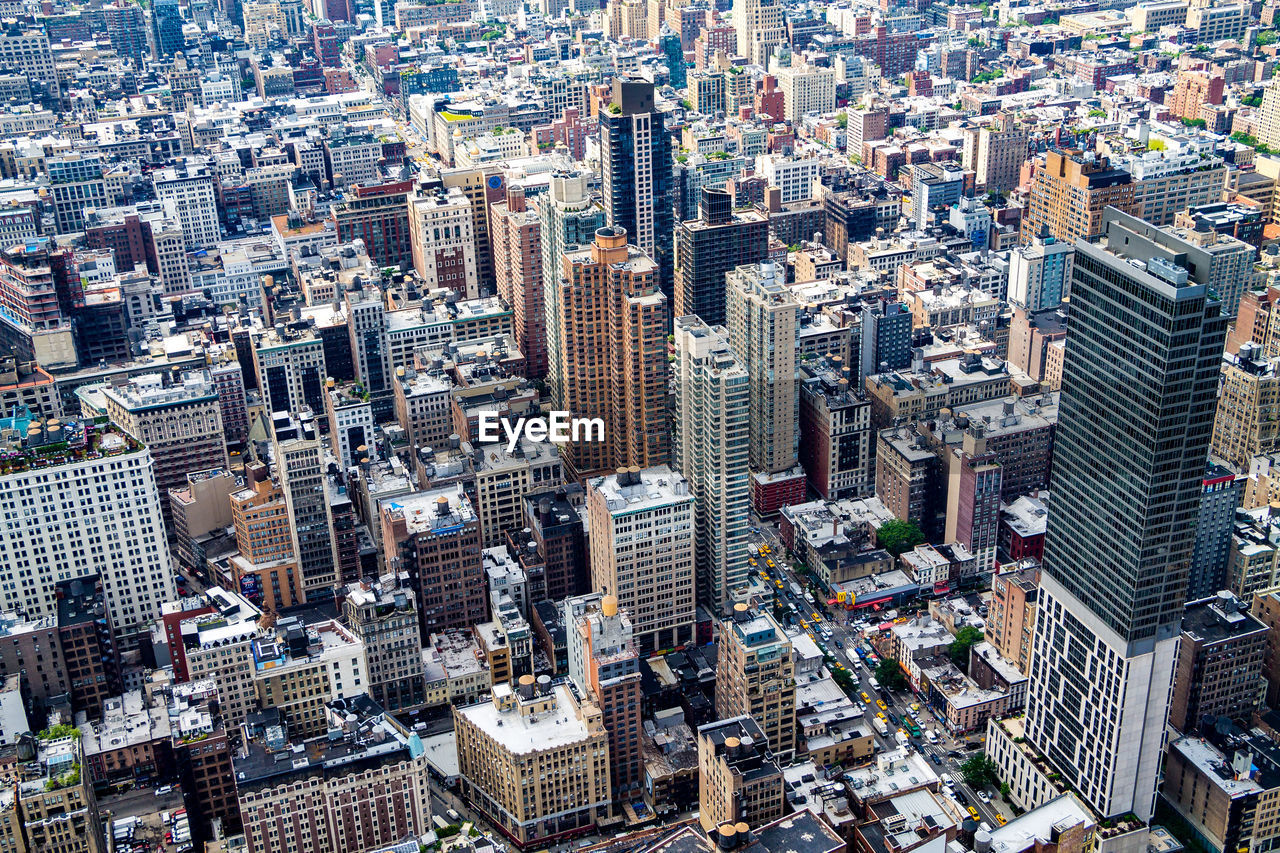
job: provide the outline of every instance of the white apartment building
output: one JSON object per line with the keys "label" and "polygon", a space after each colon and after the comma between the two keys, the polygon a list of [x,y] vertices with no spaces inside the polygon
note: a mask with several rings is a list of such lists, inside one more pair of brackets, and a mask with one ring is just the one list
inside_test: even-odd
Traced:
{"label": "white apartment building", "polygon": [[472,207],[461,189],[454,187],[445,192],[410,198],[410,241],[415,270],[424,280],[426,289],[444,288],[456,291],[469,300],[479,297],[479,287],[475,248]]}
{"label": "white apartment building", "polygon": [[183,160],[178,166],[162,169],[152,173],[157,197],[162,201],[173,201],[188,248],[192,249],[212,246],[221,239],[221,228],[219,223],[215,189],[216,173],[208,164]]}
{"label": "white apartment building", "polygon": [[382,156],[382,144],[371,136],[350,136],[335,140],[329,140],[325,147],[329,162],[330,172],[336,187],[354,184],[363,184],[375,180],[378,174],[378,163]]}
{"label": "white apartment building", "polygon": [[728,341],[728,332],[721,327],[712,328],[695,315],[676,319],[676,410],[674,452],[675,466],[685,475],[697,500],[695,507],[696,554],[699,571],[700,600],[708,600],[719,609],[729,602],[731,591],[745,584],[748,570],[747,542],[750,502],[749,461],[749,375]]}
{"label": "white apartment building", "polygon": [[40,80],[50,85],[52,94],[61,95],[57,76],[55,63],[48,37],[43,29],[34,28],[21,32],[0,32],[0,66],[21,72],[34,80]]}
{"label": "white apartment building", "polygon": [[819,177],[820,165],[818,158],[794,159],[774,154],[760,156],[757,160],[757,171],[767,179],[770,186],[777,187],[781,190],[781,203],[786,204],[811,198],[813,190],[813,182]]}
{"label": "white apartment building", "polygon": [[[0,477],[0,610],[23,610],[31,619],[55,615],[54,582],[79,577],[92,572],[101,575],[115,629],[124,637],[144,632],[148,623],[160,615],[161,603],[174,597],[174,583],[151,452],[115,428],[96,429],[75,421],[48,427],[48,443],[66,447],[37,454],[40,438],[33,442],[31,431]],[[46,435],[45,430],[33,424],[36,436]],[[39,459],[44,467],[32,466]]]}
{"label": "white apartment building", "polygon": [[785,118],[794,124],[798,124],[805,115],[811,113],[821,114],[833,111],[836,105],[835,86],[835,69],[797,64],[790,67],[780,67],[773,72],[784,95]]}
{"label": "white apartment building", "polygon": [[587,503],[590,531],[590,567],[593,591],[617,596],[620,608],[630,615],[637,645],[643,653],[673,648],[693,639],[695,627],[695,562],[694,498],[685,479],[665,465],[642,470],[634,469],[588,481]]}

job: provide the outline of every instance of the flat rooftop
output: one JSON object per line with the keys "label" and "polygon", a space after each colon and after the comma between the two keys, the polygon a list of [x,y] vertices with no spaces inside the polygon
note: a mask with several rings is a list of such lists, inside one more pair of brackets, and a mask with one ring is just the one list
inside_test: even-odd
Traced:
{"label": "flat rooftop", "polygon": [[[524,714],[517,706],[507,711],[501,710],[496,701],[484,702],[455,710],[457,714],[465,718],[483,732],[515,754],[524,754],[566,747],[583,741],[591,736],[587,726],[575,713],[575,704],[567,683],[553,686],[554,706],[550,711],[539,714]],[[499,685],[494,688],[495,701],[503,691],[511,692],[510,685]]]}

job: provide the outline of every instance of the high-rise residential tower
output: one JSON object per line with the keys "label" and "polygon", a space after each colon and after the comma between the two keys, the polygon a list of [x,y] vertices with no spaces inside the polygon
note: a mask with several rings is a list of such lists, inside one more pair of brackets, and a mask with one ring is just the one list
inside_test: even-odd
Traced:
{"label": "high-rise residential tower", "polygon": [[583,433],[581,438],[563,446],[562,451],[568,476],[579,479],[625,466],[651,467],[669,460],[670,442],[666,408],[667,383],[666,332],[669,325],[668,301],[657,287],[657,267],[651,258],[628,242],[628,234],[623,228],[607,226],[596,231],[593,245],[565,253],[561,259],[562,278],[557,282],[559,315],[547,317],[556,327],[558,346],[555,406],[576,418],[601,419],[604,424],[603,440]]}
{"label": "high-rise residential tower", "polygon": [[516,341],[526,359],[528,379],[542,379],[547,371],[546,323],[541,223],[538,210],[527,202],[523,188],[518,186],[507,187],[506,199],[490,207],[490,232],[493,245],[493,261],[498,295],[513,308]]}
{"label": "high-rise residential tower", "polygon": [[1099,814],[1153,816],[1182,617],[1213,416],[1226,321],[1210,288],[1193,280],[1179,262],[1143,253],[1138,232],[1145,224],[1108,210],[1104,218],[1105,241],[1097,245],[1077,242],[1072,282],[1072,320],[1066,349],[1052,484],[1054,509],[1047,530],[1028,702],[1028,738]]}
{"label": "high-rise residential tower", "polygon": [[729,343],[724,327],[711,327],[696,316],[685,316],[676,320],[676,411],[674,452],[675,466],[684,474],[695,497],[695,528],[699,599],[718,613],[730,601],[730,591],[745,583],[748,570],[746,547],[750,505],[749,456],[749,375]]}
{"label": "high-rise residential tower", "polygon": [[772,262],[740,266],[728,275],[728,325],[731,343],[750,374],[750,465],[752,470],[775,473],[796,467],[798,446],[798,388],[796,380],[796,336],[800,306],[794,295],[787,289],[785,268]]}
{"label": "high-rise residential tower", "polygon": [[588,194],[589,173],[585,172],[557,172],[552,174],[548,190],[537,202],[541,241],[545,330],[546,334],[547,382],[552,400],[559,402],[563,393],[560,378],[562,374],[565,351],[560,338],[560,327],[556,319],[561,315],[559,279],[563,272],[562,257],[567,249],[590,244],[594,239],[595,232],[605,224],[606,216],[602,205]]}
{"label": "high-rise residential tower", "polygon": [[720,326],[726,323],[726,274],[741,265],[757,263],[767,259],[769,238],[768,221],[762,213],[752,210],[735,214],[733,198],[726,190],[703,187],[700,191],[699,218],[678,224],[676,231],[676,281],[674,289],[674,308],[677,317],[695,314],[711,326]]}
{"label": "high-rise residential tower", "polygon": [[600,115],[604,205],[609,226],[625,228],[633,243],[656,262],[661,290],[670,301],[673,295],[673,162],[670,139],[665,128],[665,114],[656,109],[653,82],[615,78],[612,102]]}

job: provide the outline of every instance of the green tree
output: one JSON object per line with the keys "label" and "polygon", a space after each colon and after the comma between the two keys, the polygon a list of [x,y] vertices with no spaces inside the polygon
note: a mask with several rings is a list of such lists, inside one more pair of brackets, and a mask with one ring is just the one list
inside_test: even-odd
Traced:
{"label": "green tree", "polygon": [[970,649],[983,640],[983,633],[977,628],[970,626],[966,626],[959,631],[948,648],[948,654],[954,664],[962,670],[967,671]]}
{"label": "green tree", "polygon": [[1258,33],[1255,42],[1257,46],[1267,46],[1276,43],[1278,36],[1277,32],[1273,30],[1269,30]]}
{"label": "green tree", "polygon": [[848,123],[848,118],[847,113],[843,112],[838,114],[836,121],[838,127],[842,129],[846,128]]}
{"label": "green tree", "polygon": [[1206,127],[1207,123],[1205,119],[1197,118],[1192,119],[1186,118],[1182,118],[1181,120],[1184,125],[1190,128],[1198,128],[1202,129]]}
{"label": "green tree", "polygon": [[925,542],[925,537],[917,524],[913,521],[907,520],[893,519],[881,525],[876,534],[877,544],[895,557]]}
{"label": "green tree", "polygon": [[974,788],[983,788],[989,785],[994,785],[998,783],[997,773],[998,769],[995,763],[983,753],[979,752],[968,759],[960,766],[960,772],[966,784]]}
{"label": "green tree", "polygon": [[908,685],[898,660],[891,658],[883,658],[876,667],[875,674],[877,681],[886,689],[892,691],[903,689]]}

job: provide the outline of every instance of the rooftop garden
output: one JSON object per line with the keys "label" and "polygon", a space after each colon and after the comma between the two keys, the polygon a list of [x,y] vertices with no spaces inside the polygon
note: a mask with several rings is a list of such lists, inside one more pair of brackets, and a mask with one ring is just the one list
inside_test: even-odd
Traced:
{"label": "rooftop garden", "polygon": [[1261,142],[1254,136],[1238,131],[1231,134],[1231,139],[1254,148],[1258,153],[1265,154],[1269,154],[1273,153],[1272,149],[1266,144]]}
{"label": "rooftop garden", "polygon": [[49,779],[45,784],[45,790],[49,792],[55,791],[63,788],[72,787],[79,785],[81,780],[81,766],[78,762],[73,764],[68,771],[56,777]]}
{"label": "rooftop garden", "polygon": [[0,451],[0,476],[115,456],[138,451],[143,446],[124,432],[92,428],[84,441],[58,441],[47,444]]}
{"label": "rooftop garden", "polygon": [[42,741],[53,741],[69,737],[73,737],[78,740],[80,736],[80,731],[76,726],[69,724],[60,724],[50,727],[38,733],[37,738]]}

